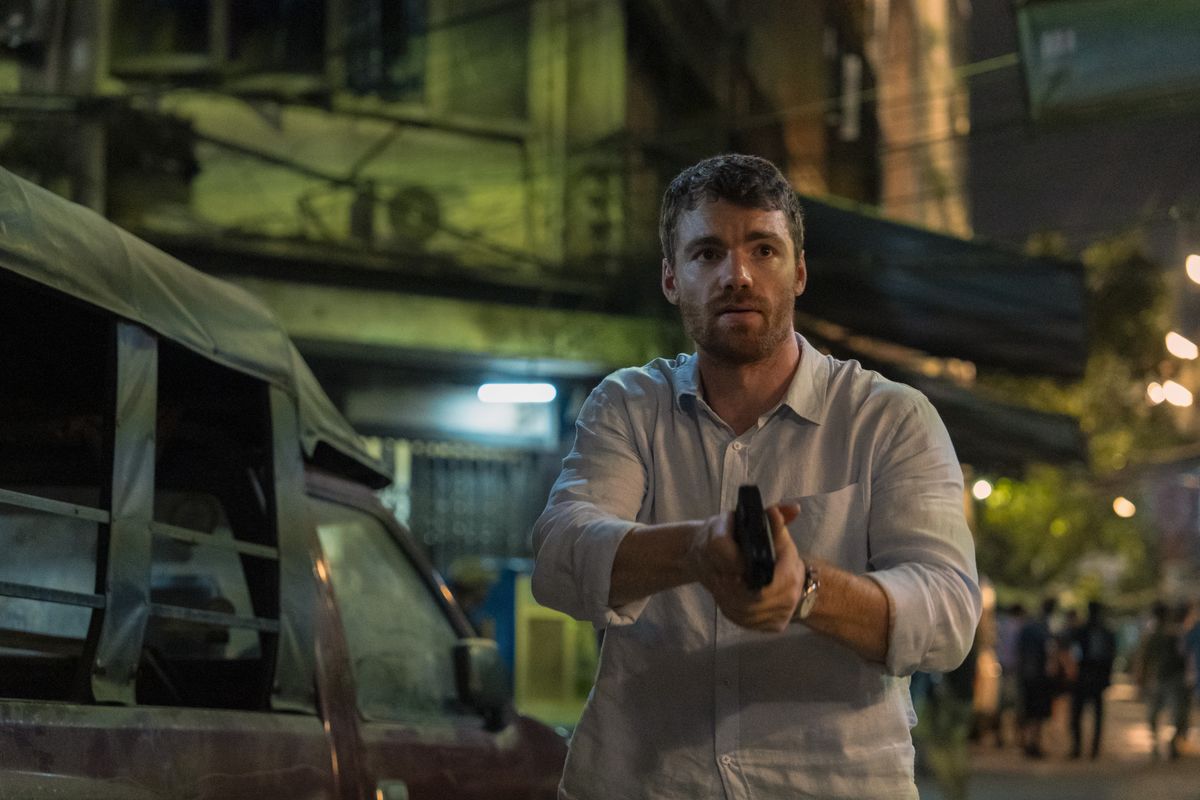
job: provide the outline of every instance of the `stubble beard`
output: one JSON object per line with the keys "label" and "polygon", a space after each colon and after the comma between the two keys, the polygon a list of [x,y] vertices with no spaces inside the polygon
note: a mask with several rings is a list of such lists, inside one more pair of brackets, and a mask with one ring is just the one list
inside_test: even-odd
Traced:
{"label": "stubble beard", "polygon": [[[719,317],[713,310],[681,298],[679,304],[684,330],[703,353],[723,363],[734,365],[745,365],[763,361],[773,354],[794,330],[788,305],[760,309],[764,316],[763,324],[755,331],[723,328]],[[728,298],[722,298],[721,303],[729,302]]]}

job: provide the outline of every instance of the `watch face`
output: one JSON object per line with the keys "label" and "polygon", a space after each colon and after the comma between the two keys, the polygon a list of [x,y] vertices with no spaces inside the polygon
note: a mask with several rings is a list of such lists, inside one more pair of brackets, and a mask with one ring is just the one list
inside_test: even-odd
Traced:
{"label": "watch face", "polygon": [[799,617],[802,619],[806,618],[811,612],[812,608],[815,603],[816,597],[816,590],[814,588],[807,591],[800,603],[799,612]]}
{"label": "watch face", "polygon": [[817,594],[820,584],[816,568],[806,565],[805,581],[803,591],[798,610],[798,617],[803,620],[810,614],[815,603]]}

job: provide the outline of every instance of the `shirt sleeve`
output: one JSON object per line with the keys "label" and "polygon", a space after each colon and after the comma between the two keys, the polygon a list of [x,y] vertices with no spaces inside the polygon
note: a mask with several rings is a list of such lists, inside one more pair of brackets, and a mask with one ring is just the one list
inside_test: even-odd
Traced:
{"label": "shirt sleeve", "polygon": [[889,597],[890,621],[886,666],[890,674],[903,676],[919,670],[945,672],[960,665],[971,648],[982,607],[972,536],[965,521],[962,472],[946,429],[930,403],[918,394],[912,406],[897,422],[873,469],[868,529],[871,576]]}
{"label": "shirt sleeve", "polygon": [[607,379],[586,399],[577,421],[575,442],[549,495],[547,506],[533,527],[535,563],[531,581],[532,591],[537,602],[598,626],[632,624],[644,609],[646,598],[614,608],[608,605],[613,560],[622,538],[639,524],[635,522],[647,488],[646,468],[634,445],[624,394],[611,379]]}

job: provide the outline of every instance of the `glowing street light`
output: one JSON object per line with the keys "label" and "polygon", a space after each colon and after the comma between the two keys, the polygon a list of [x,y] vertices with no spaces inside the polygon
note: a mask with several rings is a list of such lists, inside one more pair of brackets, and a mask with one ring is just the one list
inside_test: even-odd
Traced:
{"label": "glowing street light", "polygon": [[1200,353],[1200,350],[1195,343],[1177,333],[1172,331],[1167,334],[1165,340],[1168,351],[1173,355],[1179,358],[1187,360],[1195,360]]}
{"label": "glowing street light", "polygon": [[1124,518],[1130,518],[1134,516],[1136,512],[1136,506],[1130,501],[1123,496],[1119,496],[1113,500],[1113,511],[1118,516]]}
{"label": "glowing street light", "polygon": [[478,399],[484,403],[548,403],[554,400],[556,396],[556,388],[550,383],[488,383],[480,386],[477,393]]}
{"label": "glowing street light", "polygon": [[1151,382],[1147,388],[1147,395],[1149,402],[1153,405],[1159,405],[1165,400],[1165,396],[1163,386],[1157,382]]}
{"label": "glowing street light", "polygon": [[972,487],[972,494],[975,499],[980,500],[984,500],[992,494],[993,487],[987,480],[981,479],[975,482]]}
{"label": "glowing street light", "polygon": [[1200,254],[1191,254],[1186,257],[1185,266],[1188,277],[1195,283],[1200,284]]}
{"label": "glowing street light", "polygon": [[1163,385],[1163,391],[1165,400],[1171,404],[1180,407],[1190,407],[1193,403],[1193,395],[1189,390],[1174,381],[1168,380]]}

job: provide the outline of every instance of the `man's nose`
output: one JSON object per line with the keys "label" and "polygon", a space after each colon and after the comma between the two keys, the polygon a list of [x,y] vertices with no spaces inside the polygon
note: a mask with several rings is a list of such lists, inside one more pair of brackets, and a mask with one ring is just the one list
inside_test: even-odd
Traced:
{"label": "man's nose", "polygon": [[722,266],[721,283],[723,289],[733,289],[746,288],[752,285],[752,278],[747,261],[744,256],[736,251],[731,250],[727,255]]}

